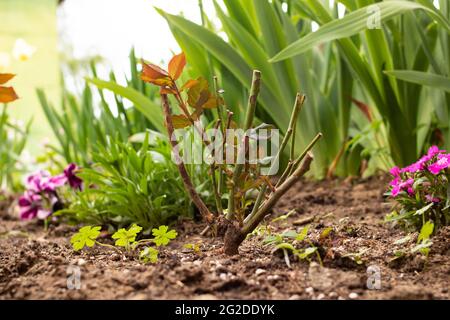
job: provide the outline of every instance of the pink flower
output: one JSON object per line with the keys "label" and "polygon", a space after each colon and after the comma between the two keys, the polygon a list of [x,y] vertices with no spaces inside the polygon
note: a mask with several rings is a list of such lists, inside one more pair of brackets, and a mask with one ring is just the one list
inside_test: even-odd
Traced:
{"label": "pink flower", "polygon": [[396,166],[390,169],[391,176],[392,174],[395,177],[399,177],[400,173],[401,172],[399,167],[397,166]]}
{"label": "pink flower", "polygon": [[20,207],[20,218],[23,220],[30,220],[36,217],[40,219],[46,219],[52,212],[43,209],[42,204],[42,197],[39,195],[31,191],[26,191],[19,199],[18,203]]}
{"label": "pink flower", "polygon": [[404,181],[403,181],[398,178],[392,180],[391,183],[390,183],[392,187],[391,195],[395,197],[396,196],[402,191],[406,190],[410,195],[414,194],[414,189],[412,188],[413,182],[414,184],[414,179],[410,178],[408,180]]}
{"label": "pink flower", "polygon": [[436,175],[438,174],[443,170],[449,167],[450,167],[450,154],[439,154],[438,156],[438,160],[432,164],[428,166],[429,171],[433,174]]}
{"label": "pink flower", "polygon": [[66,167],[64,171],[64,175],[66,178],[70,186],[74,189],[76,189],[81,190],[82,186],[82,181],[78,176],[77,178],[76,173],[79,169],[77,165],[73,163],[71,163]]}
{"label": "pink flower", "polygon": [[40,193],[44,192],[51,193],[55,192],[55,189],[65,184],[67,180],[64,175],[60,175],[52,177],[47,171],[40,171],[36,173],[31,175],[27,179],[26,185],[27,189],[36,193]]}
{"label": "pink flower", "polygon": [[436,197],[434,197],[431,195],[427,194],[425,197],[427,201],[427,202],[432,203],[430,202],[439,203],[440,201],[440,199]]}
{"label": "pink flower", "polygon": [[440,156],[441,154],[446,152],[445,150],[441,150],[436,146],[431,146],[428,150],[427,154],[423,156],[416,162],[400,170],[401,173],[415,173],[421,171],[425,169],[427,165],[426,163],[431,160],[437,155]]}
{"label": "pink flower", "polygon": [[414,173],[420,171],[424,169],[424,161],[423,157],[416,162],[402,169],[401,170],[402,173]]}
{"label": "pink flower", "polygon": [[437,154],[441,153],[445,153],[447,151],[445,150],[441,150],[436,146],[431,146],[428,150],[427,155],[430,159]]}

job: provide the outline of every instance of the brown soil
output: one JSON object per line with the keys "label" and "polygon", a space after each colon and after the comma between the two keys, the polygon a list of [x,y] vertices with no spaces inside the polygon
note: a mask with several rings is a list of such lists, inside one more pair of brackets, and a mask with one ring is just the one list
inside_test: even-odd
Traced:
{"label": "brown soil", "polygon": [[[282,256],[262,244],[263,235],[256,235],[246,240],[241,247],[239,256],[228,257],[221,251],[221,240],[197,236],[204,226],[190,222],[180,223],[175,227],[179,235],[160,256],[159,262],[154,265],[144,265],[131,256],[120,255],[107,248],[95,248],[77,253],[72,250],[68,240],[76,229],[65,225],[53,226],[46,232],[34,222],[22,222],[0,214],[0,299],[360,299],[450,299],[450,228],[443,228],[433,239],[433,244],[428,260],[418,254],[408,254],[403,258],[394,260],[394,250],[402,249],[407,252],[415,243],[414,237],[407,243],[396,246],[393,242],[405,236],[404,232],[383,222],[384,215],[389,212],[389,204],[385,203],[382,195],[387,181],[381,177],[360,181],[333,181],[298,183],[274,210],[274,214],[268,221],[295,208],[295,213],[272,224],[272,233],[294,230],[300,231],[305,218],[317,216],[310,229],[310,236],[319,245],[324,267],[315,262],[299,261],[290,256],[290,269]],[[81,290],[71,290],[67,288],[67,270],[70,265],[79,266],[81,273]],[[368,266],[378,267],[381,272],[381,288],[376,290],[367,289]],[[198,254],[183,248],[185,243],[201,243],[202,251]],[[331,225],[334,230],[323,240],[318,239],[321,232]],[[354,255],[362,251],[359,258]]]}

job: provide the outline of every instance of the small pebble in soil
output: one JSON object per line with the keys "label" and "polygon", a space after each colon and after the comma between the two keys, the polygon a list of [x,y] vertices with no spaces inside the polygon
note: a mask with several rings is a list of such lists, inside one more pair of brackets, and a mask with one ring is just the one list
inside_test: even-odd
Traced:
{"label": "small pebble in soil", "polygon": [[227,274],[225,273],[221,273],[219,276],[220,279],[224,281],[227,280]]}
{"label": "small pebble in soil", "polygon": [[325,294],[321,293],[317,296],[317,300],[323,300],[325,298]]}
{"label": "small pebble in soil", "polygon": [[78,266],[82,266],[86,264],[86,260],[82,258],[81,258],[77,260],[77,264]]}
{"label": "small pebble in soil", "polygon": [[183,257],[183,259],[182,257],[180,261],[183,263],[190,261],[192,259],[189,257]]}
{"label": "small pebble in soil", "polygon": [[337,298],[338,296],[339,295],[335,292],[330,292],[329,294],[329,298]]}
{"label": "small pebble in soil", "polygon": [[265,273],[266,271],[266,270],[259,268],[255,271],[255,275],[258,276]]}
{"label": "small pebble in soil", "polygon": [[194,297],[194,300],[217,300],[217,297],[211,294],[200,294],[202,295],[198,295]]}
{"label": "small pebble in soil", "polygon": [[353,292],[352,291],[349,295],[349,298],[352,299],[357,299],[359,295],[357,293]]}
{"label": "small pebble in soil", "polygon": [[295,294],[291,296],[290,295],[289,300],[301,300],[301,296],[297,294]]}
{"label": "small pebble in soil", "polygon": [[314,289],[311,287],[309,287],[305,289],[305,292],[311,295],[314,293]]}
{"label": "small pebble in soil", "polygon": [[278,275],[269,275],[267,278],[267,280],[271,281],[275,281],[280,279],[282,278]]}

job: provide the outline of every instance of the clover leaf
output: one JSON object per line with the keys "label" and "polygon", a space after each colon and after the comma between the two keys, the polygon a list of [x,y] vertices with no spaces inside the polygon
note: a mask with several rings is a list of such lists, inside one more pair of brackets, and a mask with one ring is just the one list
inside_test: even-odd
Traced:
{"label": "clover leaf", "polygon": [[92,227],[90,226],[86,226],[79,229],[78,233],[74,234],[71,239],[70,241],[72,244],[74,251],[78,251],[82,249],[86,246],[91,247],[93,247],[98,236],[99,236],[101,227],[99,226]]}
{"label": "clover leaf", "polygon": [[116,239],[115,246],[127,247],[131,244],[134,243],[137,235],[142,229],[143,228],[135,224],[133,224],[127,231],[124,227],[120,229],[112,235],[112,239]]}
{"label": "clover leaf", "polygon": [[160,229],[152,229],[152,233],[155,237],[154,242],[157,246],[166,245],[171,241],[169,240],[175,239],[177,235],[177,231],[173,230],[168,231],[168,226],[163,225],[158,228]]}
{"label": "clover leaf", "polygon": [[141,251],[139,255],[139,258],[141,262],[146,263],[156,263],[158,260],[158,256],[159,252],[158,250],[151,247],[147,247]]}

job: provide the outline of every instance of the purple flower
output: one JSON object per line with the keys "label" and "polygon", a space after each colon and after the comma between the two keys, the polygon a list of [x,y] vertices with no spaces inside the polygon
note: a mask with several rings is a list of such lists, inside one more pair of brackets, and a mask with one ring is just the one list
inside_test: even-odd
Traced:
{"label": "purple flower", "polygon": [[436,175],[438,174],[443,170],[449,167],[450,167],[450,154],[439,154],[438,156],[438,160],[427,167],[432,174]]}
{"label": "purple flower", "polygon": [[82,181],[78,176],[77,178],[76,173],[79,169],[77,165],[73,163],[71,163],[66,167],[64,171],[64,175],[68,182],[70,186],[74,189],[76,189],[81,190],[82,186]]}
{"label": "purple flower", "polygon": [[53,191],[50,186],[49,188],[48,181],[49,177],[50,179],[50,174],[46,171],[40,171],[31,175],[27,178],[26,185],[27,189],[36,193],[45,192],[49,192]]}
{"label": "purple flower", "polygon": [[31,191],[27,191],[19,198],[18,202],[20,209],[20,218],[23,220],[30,220],[36,217],[40,219],[46,219],[52,212],[43,209],[42,202],[42,197],[39,195]]}
{"label": "purple flower", "polygon": [[27,178],[26,185],[27,189],[36,193],[41,193],[45,192],[47,193],[51,193],[55,192],[55,189],[62,186],[66,183],[66,179],[65,175],[60,175],[52,177],[47,171],[40,171],[31,175]]}

